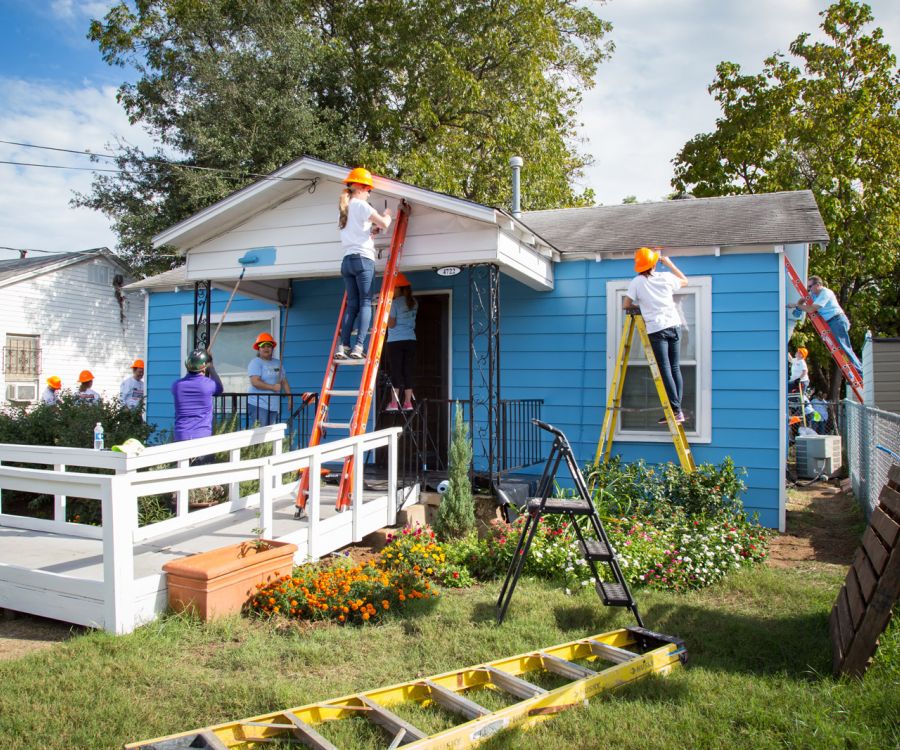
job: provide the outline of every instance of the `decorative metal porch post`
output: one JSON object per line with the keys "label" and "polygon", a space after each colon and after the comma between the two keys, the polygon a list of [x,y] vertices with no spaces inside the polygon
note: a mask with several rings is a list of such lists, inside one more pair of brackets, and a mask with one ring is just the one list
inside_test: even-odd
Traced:
{"label": "decorative metal porch post", "polygon": [[499,266],[491,263],[469,265],[469,389],[473,447],[481,446],[481,454],[487,461],[487,474],[491,487],[499,479],[500,465],[500,330],[500,279]]}
{"label": "decorative metal porch post", "polygon": [[193,349],[207,349],[210,341],[211,282],[208,280],[203,282],[195,282],[194,297],[194,334]]}

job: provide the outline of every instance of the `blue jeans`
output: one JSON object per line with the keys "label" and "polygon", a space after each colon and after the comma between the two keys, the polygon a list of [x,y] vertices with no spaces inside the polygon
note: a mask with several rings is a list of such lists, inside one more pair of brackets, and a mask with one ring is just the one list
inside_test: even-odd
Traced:
{"label": "blue jeans", "polygon": [[848,318],[843,314],[839,314],[826,321],[831,331],[834,335],[839,345],[843,350],[861,377],[862,371],[862,365],[855,353],[849,338],[849,330],[850,326]]}
{"label": "blue jeans", "polygon": [[257,423],[261,426],[268,426],[279,423],[279,411],[271,411],[263,406],[258,406],[248,405],[248,422],[250,427]]}
{"label": "blue jeans", "polygon": [[341,328],[341,344],[346,347],[350,347],[350,339],[355,319],[359,317],[357,342],[359,346],[364,346],[371,322],[371,293],[375,270],[375,261],[357,254],[344,256],[342,261],[341,272],[346,288],[347,301]]}
{"label": "blue jeans", "polygon": [[681,404],[683,392],[683,381],[680,369],[680,338],[679,327],[674,326],[649,334],[650,343],[673,411],[677,416],[681,411]]}

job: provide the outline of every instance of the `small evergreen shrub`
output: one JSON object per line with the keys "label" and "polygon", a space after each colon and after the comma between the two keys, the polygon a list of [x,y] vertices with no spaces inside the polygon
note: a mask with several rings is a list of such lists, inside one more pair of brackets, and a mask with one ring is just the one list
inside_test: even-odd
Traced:
{"label": "small evergreen shrub", "polygon": [[461,406],[457,402],[455,412],[455,422],[450,446],[448,488],[442,499],[435,524],[435,528],[441,538],[446,540],[464,537],[475,528],[475,506],[469,476],[473,453],[468,432],[468,426],[463,420]]}

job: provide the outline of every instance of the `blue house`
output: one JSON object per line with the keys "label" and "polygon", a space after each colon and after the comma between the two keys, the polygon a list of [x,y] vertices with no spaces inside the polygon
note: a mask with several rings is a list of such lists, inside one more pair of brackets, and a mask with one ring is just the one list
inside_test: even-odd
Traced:
{"label": "blue house", "polygon": [[[495,476],[510,470],[539,473],[542,453],[530,417],[535,415],[565,430],[581,463],[594,458],[622,324],[622,297],[633,272],[633,250],[642,245],[663,246],[690,279],[679,300],[685,327],[681,364],[685,379],[686,431],[697,462],[721,462],[727,455],[748,471],[745,506],[769,526],[784,529],[785,500],[787,344],[793,326],[784,306],[798,297],[786,280],[784,257],[805,275],[809,245],[828,238],[811,192],[804,191],[515,214],[378,177],[370,202],[380,209],[406,199],[412,210],[401,265],[419,299],[417,397],[428,405],[419,447],[423,461],[444,461],[451,400],[466,401],[478,467]],[[264,329],[276,337],[293,393],[319,390],[343,293],[336,205],[347,168],[305,156],[156,236],[155,246],[172,246],[187,256],[183,267],[134,285],[148,289],[148,420],[166,428],[173,420],[170,383],[182,374],[184,354],[217,327],[231,299],[213,350],[228,391],[244,391],[252,341]],[[661,411],[645,358],[637,346],[625,385],[623,412],[612,449],[626,460],[677,461],[668,429],[657,424]],[[372,428],[397,418],[383,413],[375,404]],[[265,265],[241,265],[250,250],[267,259]]]}

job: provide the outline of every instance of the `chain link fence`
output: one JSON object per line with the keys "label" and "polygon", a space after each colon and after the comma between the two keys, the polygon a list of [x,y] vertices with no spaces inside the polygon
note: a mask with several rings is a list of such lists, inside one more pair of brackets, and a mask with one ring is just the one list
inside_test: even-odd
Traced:
{"label": "chain link fence", "polygon": [[854,401],[846,400],[841,403],[841,429],[853,494],[868,517],[876,505],[881,489],[887,481],[889,468],[894,463],[900,463],[896,457],[900,452],[900,415],[866,406]]}

